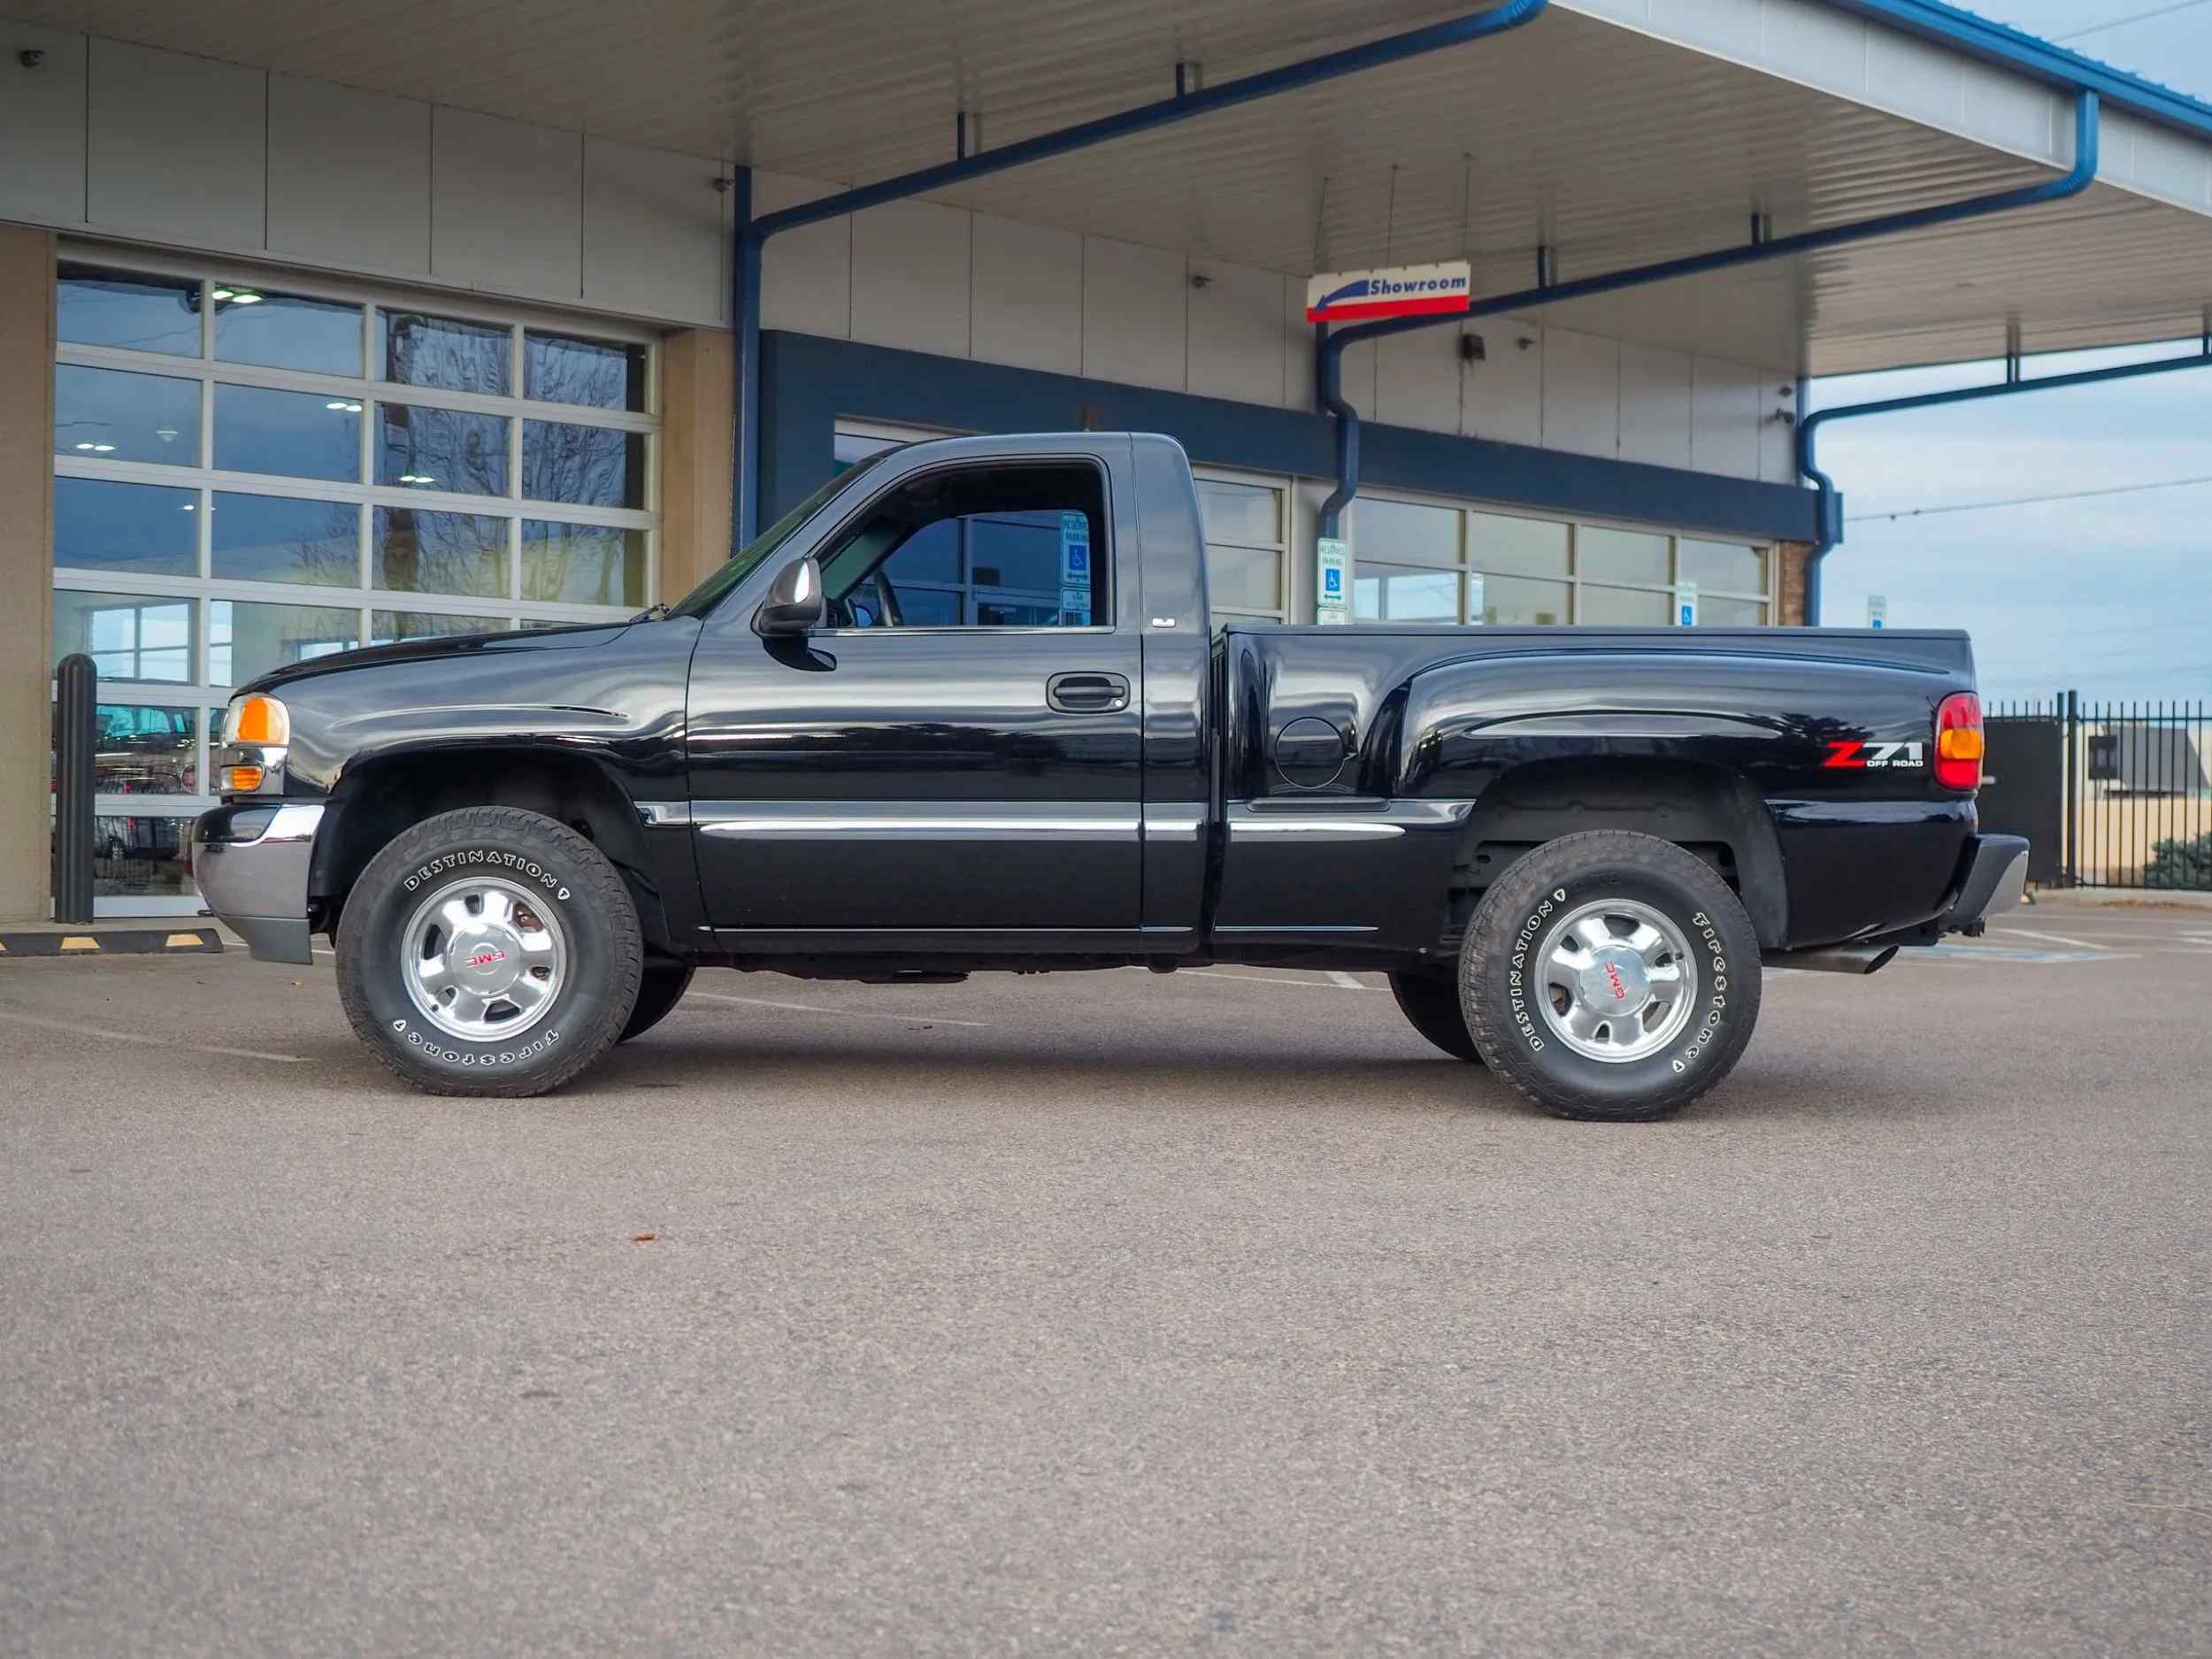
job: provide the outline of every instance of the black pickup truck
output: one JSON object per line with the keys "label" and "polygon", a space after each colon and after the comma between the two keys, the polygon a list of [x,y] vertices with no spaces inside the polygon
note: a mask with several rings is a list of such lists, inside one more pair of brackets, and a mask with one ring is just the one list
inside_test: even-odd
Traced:
{"label": "black pickup truck", "polygon": [[308,964],[315,932],[333,936],[342,1002],[362,1040],[404,1079],[433,1092],[515,1096],[551,1089],[669,1013],[700,964],[876,982],[1010,971],[1249,964],[1383,972],[1418,1032],[1564,1116],[1646,1119],[1680,1107],[1726,1076],[1753,1033],[1763,963],[1865,972],[2017,900],[2026,843],[1976,833],[1982,733],[1968,640],[1959,633],[1211,625],[1199,509],[1184,452],[1163,436],[1094,433],[922,442],[835,477],[679,603],[626,623],[426,641],[296,663],[246,687],[226,713],[222,804],[196,823],[195,872],[208,904],[265,959]]}

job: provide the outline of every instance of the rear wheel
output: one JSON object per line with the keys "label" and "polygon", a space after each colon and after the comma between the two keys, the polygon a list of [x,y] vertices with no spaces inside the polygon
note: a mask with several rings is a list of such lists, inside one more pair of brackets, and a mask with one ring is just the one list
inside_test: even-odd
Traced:
{"label": "rear wheel", "polygon": [[642,971],[637,998],[631,1013],[616,1041],[626,1042],[649,1030],[673,1010],[689,987],[695,971],[693,963],[661,964],[648,964]]}
{"label": "rear wheel", "polygon": [[1449,971],[1398,972],[1388,977],[1396,1002],[1416,1031],[1442,1051],[1460,1060],[1481,1064],[1481,1058],[1464,1017],[1455,977]]}
{"label": "rear wheel", "polygon": [[1609,830],[1566,836],[1534,849],[1509,868],[1479,904],[1463,944],[1459,983],[1469,1028],[1489,1067],[1532,1102],[1562,1117],[1606,1120],[1644,1120],[1673,1112],[1723,1080],[1739,1059],[1755,1025],[1761,987],[1758,941],[1740,902],[1709,865],[1671,843],[1639,833]]}
{"label": "rear wheel", "polygon": [[415,1087],[434,1094],[511,1096],[537,1094],[565,1082],[604,1053],[626,1026],[638,995],[643,950],[635,909],[618,873],[593,843],[552,818],[512,807],[473,807],[437,815],[404,831],[373,859],[347,897],[337,942],[338,984],[342,1004],[358,1036],[386,1065]]}

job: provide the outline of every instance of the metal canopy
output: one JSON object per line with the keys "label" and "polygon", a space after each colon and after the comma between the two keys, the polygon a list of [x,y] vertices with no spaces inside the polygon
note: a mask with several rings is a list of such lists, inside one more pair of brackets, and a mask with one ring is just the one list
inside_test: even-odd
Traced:
{"label": "metal canopy", "polygon": [[[1194,258],[1291,273],[1469,255],[1479,294],[1528,287],[1539,243],[1551,245],[1563,279],[1691,253],[1735,239],[1755,211],[1781,235],[2028,184],[2049,174],[2050,158],[2016,155],[1724,58],[1557,6],[1525,30],[954,187],[933,198],[1007,218],[1187,251]],[[737,7],[699,0],[505,0],[474,6],[366,0],[306,13],[277,0],[207,0],[188,8],[142,0],[15,0],[18,14],[40,21],[733,160],[827,185],[863,183],[951,158],[957,111],[974,112],[987,149],[1164,96],[1186,61],[1212,84],[1463,11],[1388,1],[1353,12],[1335,0],[952,1],[926,7],[869,0],[810,0]],[[2212,288],[2212,217],[2102,182],[2061,206],[1551,307],[1543,320],[1797,373],[1827,373],[1999,355],[2013,323],[2028,352],[2197,334]]]}

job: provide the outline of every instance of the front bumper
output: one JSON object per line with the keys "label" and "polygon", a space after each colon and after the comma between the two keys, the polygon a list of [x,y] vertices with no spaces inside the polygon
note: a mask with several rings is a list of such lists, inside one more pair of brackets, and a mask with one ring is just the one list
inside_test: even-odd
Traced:
{"label": "front bumper", "polygon": [[312,844],[326,808],[321,803],[273,803],[227,805],[204,813],[196,821],[193,836],[193,871],[201,895],[215,916],[243,939],[256,959],[304,964],[312,961],[307,900]]}
{"label": "front bumper", "polygon": [[1941,924],[1941,933],[1981,933],[1986,918],[2017,906],[2024,895],[2028,865],[2029,842],[2020,836],[1985,835],[1973,838],[1963,863],[1964,872],[1957,899]]}

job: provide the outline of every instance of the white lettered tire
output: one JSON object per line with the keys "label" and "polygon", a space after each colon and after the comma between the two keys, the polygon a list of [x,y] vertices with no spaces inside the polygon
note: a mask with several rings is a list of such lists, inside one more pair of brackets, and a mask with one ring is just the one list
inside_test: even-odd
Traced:
{"label": "white lettered tire", "polygon": [[1755,1026],[1761,992],[1759,946],[1752,924],[1734,894],[1708,864],[1669,841],[1632,832],[1603,831],[1568,835],[1537,848],[1510,865],[1479,903],[1462,945],[1459,986],[1469,1029],[1489,1069],[1536,1104],[1562,1117],[1616,1121],[1650,1119],[1675,1111],[1722,1081],[1740,1058]]}
{"label": "white lettered tire", "polygon": [[336,944],[341,1002],[357,1035],[385,1064],[417,1088],[442,1094],[526,1097],[557,1087],[600,1057],[622,1033],[638,995],[644,953],[634,905],[618,872],[588,840],[549,818],[516,808],[486,806],[446,812],[410,827],[376,855],[349,894]]}

